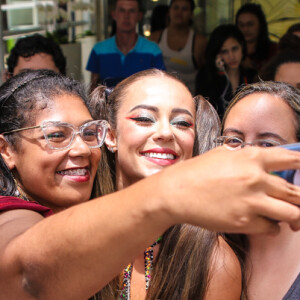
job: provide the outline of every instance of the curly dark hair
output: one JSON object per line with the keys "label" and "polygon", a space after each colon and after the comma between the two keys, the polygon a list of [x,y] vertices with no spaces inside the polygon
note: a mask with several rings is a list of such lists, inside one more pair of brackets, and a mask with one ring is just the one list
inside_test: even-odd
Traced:
{"label": "curly dark hair", "polygon": [[66,75],[66,59],[59,45],[55,42],[54,42],[52,38],[46,37],[39,34],[35,34],[30,36],[19,39],[12,50],[7,60],[8,70],[9,73],[13,74],[14,70],[18,63],[18,59],[20,56],[26,58],[34,55],[40,53],[45,53],[51,55],[56,66],[59,70],[61,74]]}

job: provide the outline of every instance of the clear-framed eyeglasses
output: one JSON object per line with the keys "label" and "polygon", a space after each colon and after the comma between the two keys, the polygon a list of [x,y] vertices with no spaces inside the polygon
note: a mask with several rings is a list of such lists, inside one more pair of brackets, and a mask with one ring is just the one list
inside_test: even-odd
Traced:
{"label": "clear-framed eyeglasses", "polygon": [[215,137],[214,143],[215,141],[216,146],[220,146],[224,145],[230,149],[239,149],[243,148],[247,145],[251,146],[264,147],[272,147],[281,145],[281,143],[280,142],[269,139],[257,139],[251,142],[246,142],[239,138],[234,136],[220,136],[216,138]]}
{"label": "clear-framed eyeglasses", "polygon": [[45,139],[50,149],[57,150],[62,150],[66,149],[70,147],[76,135],[79,134],[82,140],[86,143],[89,148],[98,148],[102,146],[105,139],[108,126],[108,122],[104,120],[94,120],[86,123],[79,127],[76,127],[68,123],[63,122],[51,121],[45,121],[41,123],[41,125],[17,129],[10,131],[4,132],[1,134],[6,135],[30,129],[41,128]]}

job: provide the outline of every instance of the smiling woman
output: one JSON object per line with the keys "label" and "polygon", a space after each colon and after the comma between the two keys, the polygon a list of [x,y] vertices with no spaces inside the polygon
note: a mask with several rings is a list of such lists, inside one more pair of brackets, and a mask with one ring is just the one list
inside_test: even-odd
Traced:
{"label": "smiling woman", "polygon": [[[153,76],[148,78],[146,76],[144,81],[132,82],[132,88],[128,89],[126,93],[126,101],[122,101],[117,113],[115,117],[116,125],[109,133],[106,140],[106,144],[118,151],[116,166],[117,188],[121,189],[143,178],[159,171],[164,167],[186,159],[192,156],[195,134],[195,104],[190,94],[184,85],[178,85],[178,81]],[[117,88],[115,93],[113,92],[111,97],[119,93]],[[115,99],[117,102],[120,96],[117,95]],[[121,89],[118,90],[122,93]]]}
{"label": "smiling woman", "polygon": [[[208,102],[200,97],[193,99],[188,89],[180,80],[165,72],[153,69],[144,71],[133,75],[119,84],[106,99],[103,86],[96,89],[90,102],[93,107],[94,117],[98,118],[101,114],[99,110],[108,116],[110,127],[105,143],[109,150],[114,153],[110,157],[111,172],[115,177],[116,190],[121,190],[147,177],[163,170],[167,167],[187,160],[193,156],[209,150],[212,146],[212,141],[219,131],[219,119],[216,112]],[[206,230],[187,225],[177,225],[169,230],[143,253],[142,251],[127,268],[121,276],[123,283],[122,287],[116,285],[113,290],[117,291],[121,288],[121,296],[126,299],[224,299],[240,299],[241,291],[241,272],[238,260],[234,253],[220,235]],[[215,289],[217,284],[224,286],[223,290]],[[146,260],[150,251],[151,261]],[[190,264],[194,266],[193,270],[189,269]],[[102,107],[95,109],[102,102]]]}
{"label": "smiling woman", "polygon": [[[45,87],[43,94],[35,98],[34,104],[28,99],[35,88],[44,83],[42,75],[34,80],[30,89],[23,88],[29,83],[18,86],[6,96],[6,101],[2,106],[2,134],[10,143],[16,151],[21,147],[18,137],[22,138],[22,156],[16,160],[14,155],[9,151],[2,152],[2,156],[5,160],[8,167],[13,170],[12,174],[19,190],[24,191],[28,200],[33,200],[50,208],[55,212],[75,204],[89,199],[100,156],[100,147],[105,135],[105,124],[100,121],[96,125],[84,103],[84,93],[80,92],[79,86],[74,85],[69,87],[69,91],[63,92],[64,82],[51,89]],[[94,144],[84,143],[76,136],[74,127],[86,126],[88,122],[95,133],[98,126],[102,133],[102,140],[95,139]],[[13,115],[8,105],[10,98],[17,98],[21,93],[26,100],[18,102],[19,109]],[[79,145],[70,151],[63,151],[72,144]],[[75,158],[81,150],[82,159],[69,159],[70,155]],[[63,150],[61,151],[52,151],[51,155],[45,150],[49,148]],[[46,107],[36,114],[37,107]],[[52,97],[52,102],[47,101],[45,97]],[[71,114],[68,108],[71,104],[73,109]],[[32,182],[39,182],[38,186],[32,185]],[[36,157],[33,165],[31,158]],[[77,185],[76,190],[73,185]],[[29,167],[31,172],[27,171]],[[61,138],[57,138],[58,134]]]}

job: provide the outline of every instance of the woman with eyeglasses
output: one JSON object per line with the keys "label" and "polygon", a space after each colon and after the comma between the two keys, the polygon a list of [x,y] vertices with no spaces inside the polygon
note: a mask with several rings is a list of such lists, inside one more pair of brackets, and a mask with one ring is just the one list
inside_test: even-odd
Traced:
{"label": "woman with eyeglasses", "polygon": [[[280,182],[273,176],[268,176],[267,172],[275,168],[300,168],[300,155],[280,148],[270,152],[244,150],[235,152],[218,149],[170,167],[121,191],[99,198],[100,192],[97,177],[98,164],[105,164],[105,156],[100,149],[105,137],[106,122],[94,120],[85,104],[87,98],[83,88],[79,83],[51,71],[40,70],[21,73],[4,83],[0,88],[0,280],[1,299],[88,299],[97,293],[130,262],[165,231],[174,224],[189,223],[217,231],[255,233],[262,232],[277,232],[279,227],[269,220],[274,219],[288,222],[294,228],[300,229],[300,209],[286,201],[300,204],[300,190]],[[101,194],[110,192],[109,184],[102,181]],[[248,180],[255,171],[259,179]],[[223,198],[225,189],[228,197]]]}
{"label": "woman with eyeglasses", "polygon": [[[232,150],[237,150],[254,146],[264,148],[300,142],[300,94],[298,89],[284,83],[274,82],[260,82],[243,88],[234,98],[226,111],[223,122],[223,136],[216,138],[216,143]],[[279,223],[281,230],[277,236],[263,235],[255,235],[241,236],[239,241],[245,252],[250,254],[246,256],[246,272],[248,276],[248,291],[249,299],[282,299],[286,300],[299,299],[300,295],[300,257],[299,253],[300,241],[300,233],[292,231],[286,223]],[[231,236],[231,239],[237,243],[239,236]],[[279,221],[274,217],[274,222]]]}

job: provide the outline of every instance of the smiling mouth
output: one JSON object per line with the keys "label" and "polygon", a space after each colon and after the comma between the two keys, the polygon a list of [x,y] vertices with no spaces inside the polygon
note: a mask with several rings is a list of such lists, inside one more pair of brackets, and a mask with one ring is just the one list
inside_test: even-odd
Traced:
{"label": "smiling mouth", "polygon": [[142,155],[147,157],[159,159],[176,160],[174,159],[178,158],[174,155],[173,154],[161,153],[148,152],[146,153],[142,153]]}
{"label": "smiling mouth", "polygon": [[77,169],[71,169],[67,170],[57,171],[58,174],[70,176],[86,176],[88,172],[87,168],[79,168]]}

